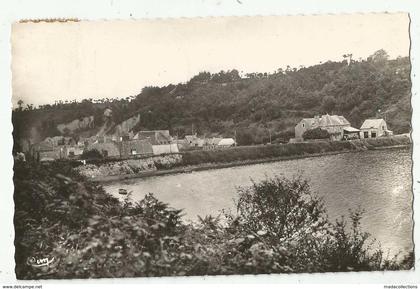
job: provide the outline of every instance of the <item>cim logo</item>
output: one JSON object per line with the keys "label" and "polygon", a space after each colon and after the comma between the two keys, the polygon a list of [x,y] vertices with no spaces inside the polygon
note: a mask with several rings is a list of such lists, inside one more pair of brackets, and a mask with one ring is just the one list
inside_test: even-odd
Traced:
{"label": "cim logo", "polygon": [[55,260],[55,259],[53,256],[50,260],[47,256],[47,258],[42,258],[38,259],[34,257],[31,257],[27,259],[27,264],[33,267],[42,267],[51,265]]}

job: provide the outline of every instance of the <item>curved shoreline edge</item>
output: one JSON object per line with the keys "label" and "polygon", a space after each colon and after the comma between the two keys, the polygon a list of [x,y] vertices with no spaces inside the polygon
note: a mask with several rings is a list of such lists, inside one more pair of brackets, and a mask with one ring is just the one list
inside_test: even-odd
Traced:
{"label": "curved shoreline edge", "polygon": [[138,179],[168,175],[187,173],[191,173],[196,171],[200,171],[218,169],[266,163],[291,160],[325,156],[364,151],[369,150],[407,149],[411,148],[411,143],[406,144],[387,146],[371,147],[364,149],[343,150],[339,151],[326,152],[309,154],[274,157],[257,159],[233,161],[231,162],[205,163],[198,165],[183,166],[171,169],[167,169],[151,171],[146,171],[134,174],[128,174],[104,176],[100,176],[90,179],[93,181],[104,183],[108,183],[131,179]]}

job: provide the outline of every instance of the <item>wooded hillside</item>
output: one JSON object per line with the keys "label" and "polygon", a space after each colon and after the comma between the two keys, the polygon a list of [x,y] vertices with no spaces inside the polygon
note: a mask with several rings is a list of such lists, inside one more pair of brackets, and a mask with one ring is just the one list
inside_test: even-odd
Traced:
{"label": "wooded hillside", "polygon": [[192,132],[208,136],[215,135],[232,136],[236,130],[239,144],[256,144],[268,141],[269,129],[273,140],[286,140],[294,135],[294,126],[301,118],[326,113],[344,115],[354,127],[360,127],[364,119],[377,117],[386,118],[389,128],[396,133],[409,132],[411,117],[410,93],[411,88],[410,73],[411,68],[409,58],[405,57],[390,60],[385,50],[379,50],[366,59],[356,61],[328,62],[308,67],[280,69],[272,73],[249,73],[243,76],[236,70],[224,71],[214,74],[203,71],[185,83],[160,87],[144,87],[140,94],[122,99],[107,99],[98,101],[87,99],[81,102],[58,103],[34,108],[29,104],[23,104],[13,112],[14,135],[15,139],[28,138],[41,138],[60,134],[55,127],[59,124],[69,122],[77,118],[93,115],[95,119],[94,127],[73,134],[93,135],[103,124],[103,112],[106,107],[112,108],[112,116],[116,124],[137,113],[141,114],[141,120],[133,130],[148,129],[169,129],[172,135],[182,136]]}

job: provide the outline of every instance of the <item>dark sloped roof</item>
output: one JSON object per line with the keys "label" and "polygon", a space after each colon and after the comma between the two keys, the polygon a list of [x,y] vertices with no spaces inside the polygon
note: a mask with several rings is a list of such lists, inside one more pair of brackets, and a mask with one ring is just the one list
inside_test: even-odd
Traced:
{"label": "dark sloped roof", "polygon": [[318,126],[322,127],[333,126],[350,126],[350,124],[347,119],[343,116],[334,115],[330,115],[326,114],[327,115],[322,115],[321,117],[309,118],[303,118],[301,122],[303,122],[309,127],[313,126],[314,127],[318,127]]}
{"label": "dark sloped roof", "polygon": [[134,138],[137,139],[149,140],[150,141],[152,145],[156,145],[170,142],[172,139],[169,133],[169,130],[157,130],[153,131],[139,131]]}

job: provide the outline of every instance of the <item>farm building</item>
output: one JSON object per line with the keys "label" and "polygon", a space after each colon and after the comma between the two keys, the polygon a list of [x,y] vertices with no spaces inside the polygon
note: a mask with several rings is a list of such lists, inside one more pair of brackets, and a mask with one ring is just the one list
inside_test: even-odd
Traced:
{"label": "farm building", "polygon": [[373,138],[392,135],[393,133],[392,131],[388,130],[386,122],[384,119],[368,119],[363,122],[363,123],[360,129],[361,131],[360,136],[361,134],[361,138]]}
{"label": "farm building", "polygon": [[332,115],[327,114],[320,117],[316,116],[313,118],[305,118],[300,121],[295,127],[295,140],[303,140],[303,134],[307,131],[312,129],[319,128],[328,131],[331,140],[342,140],[344,135],[344,128],[350,127],[350,124],[344,116]]}

